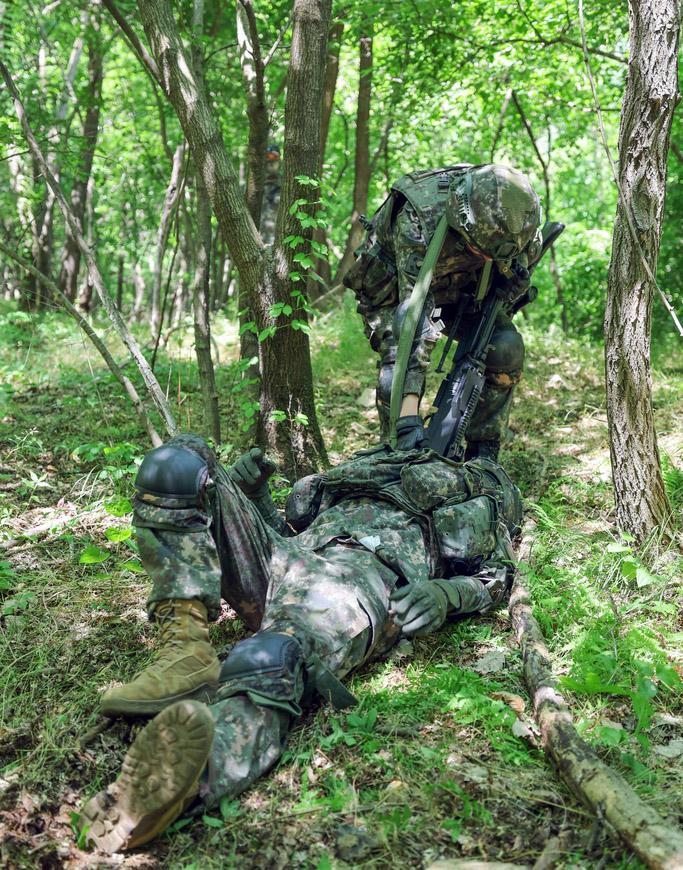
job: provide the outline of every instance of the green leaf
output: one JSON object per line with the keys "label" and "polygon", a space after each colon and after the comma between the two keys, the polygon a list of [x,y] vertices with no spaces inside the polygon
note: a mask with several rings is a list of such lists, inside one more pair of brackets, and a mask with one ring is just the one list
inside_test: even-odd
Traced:
{"label": "green leaf", "polygon": [[311,328],[309,324],[305,321],[294,319],[291,323],[291,327],[295,330],[299,330],[307,334],[311,334]]}
{"label": "green leaf", "polygon": [[[304,214],[305,216],[305,212],[299,212],[299,207],[307,204],[307,199],[296,199],[292,204],[289,209],[289,214],[293,215],[296,213]],[[299,214],[297,214],[298,218]]]}
{"label": "green leaf", "polygon": [[242,813],[240,801],[236,799],[231,799],[224,795],[220,800],[219,807],[220,812],[224,820],[238,817]]}
{"label": "green leaf", "polygon": [[282,313],[283,315],[288,317],[293,313],[293,309],[291,305],[287,304],[285,304],[282,309]]}
{"label": "green leaf", "polygon": [[631,548],[624,543],[616,542],[609,543],[606,548],[606,551],[612,553],[631,553]]}
{"label": "green leaf", "polygon": [[630,580],[635,579],[637,571],[639,567],[635,559],[631,558],[624,558],[621,563],[620,570],[623,577]]}
{"label": "green leaf", "polygon": [[119,517],[124,516],[132,511],[132,505],[130,500],[124,497],[120,497],[105,503],[105,509],[110,516]]}
{"label": "green leaf", "polygon": [[295,254],[293,260],[301,265],[303,269],[308,269],[314,265],[313,259],[308,255],[303,252],[298,252],[300,253]]}
{"label": "green leaf", "polygon": [[81,564],[97,564],[106,561],[110,555],[108,552],[101,549],[94,544],[89,544],[80,555],[79,562]]}
{"label": "green leaf", "polygon": [[651,584],[657,580],[658,578],[649,571],[644,566],[638,566],[635,574],[636,584],[638,588],[642,588]]}
{"label": "green leaf", "polygon": [[126,528],[122,528],[110,527],[105,530],[105,537],[112,542],[119,542],[124,541],[131,537],[132,531],[130,527]]}
{"label": "green leaf", "polygon": [[294,418],[295,422],[305,427],[309,425],[309,419],[306,414],[301,413],[297,413]]}
{"label": "green leaf", "polygon": [[251,332],[258,335],[258,329],[256,323],[252,321],[247,322],[241,325],[239,331],[239,335],[243,335],[247,332]]}
{"label": "green leaf", "polygon": [[122,570],[129,571],[136,574],[141,574],[145,573],[144,569],[141,563],[137,560],[133,559],[129,559],[119,564],[118,567]]}
{"label": "green leaf", "polygon": [[202,815],[202,820],[205,825],[209,827],[216,828],[223,828],[224,824],[223,820],[218,818],[206,815]]}
{"label": "green leaf", "polygon": [[258,339],[259,343],[262,342],[271,337],[275,334],[277,328],[274,326],[269,326],[262,330],[258,335]]}
{"label": "green leaf", "polygon": [[274,422],[281,422],[287,419],[286,411],[278,410],[274,410],[271,412],[270,419]]}

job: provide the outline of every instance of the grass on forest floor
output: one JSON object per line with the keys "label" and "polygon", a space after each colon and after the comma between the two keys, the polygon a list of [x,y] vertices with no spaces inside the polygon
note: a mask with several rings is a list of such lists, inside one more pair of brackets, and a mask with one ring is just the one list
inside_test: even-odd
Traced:
{"label": "grass on forest floor", "polygon": [[[50,315],[41,322],[1,311],[0,538],[7,548],[0,562],[0,858],[15,867],[112,866],[77,850],[69,828],[70,816],[90,793],[112,779],[138,726],[119,722],[81,748],[79,738],[97,722],[97,693],[112,680],[127,679],[148,660],[155,641],[143,614],[146,588],[129,532],[131,480],[145,444],[117,386],[66,321]],[[395,866],[420,867],[441,856],[483,857],[532,864],[550,837],[563,832],[561,868],[638,867],[593,821],[556,779],[538,749],[522,679],[520,658],[504,612],[483,619],[457,622],[432,637],[401,645],[390,659],[373,664],[351,681],[361,705],[350,712],[312,711],[293,733],[284,759],[271,776],[203,820],[179,823],[172,834],[120,861],[116,866],[182,868]],[[528,365],[513,411],[514,439],[501,457],[524,491],[532,547],[526,570],[536,609],[583,735],[656,807],[674,822],[683,819],[682,560],[672,550],[640,555],[614,531],[599,350],[556,335],[527,334]],[[379,427],[366,391],[374,385],[375,364],[348,298],[343,308],[319,321],[314,332],[314,364],[321,421],[332,461],[376,439]],[[679,513],[682,503],[683,377],[679,360],[656,372],[654,402],[670,492]],[[184,425],[197,426],[199,396],[187,335],[175,333],[181,344],[167,347],[157,370]],[[224,425],[232,437],[222,453],[227,462],[240,451],[240,372],[231,357],[235,334],[217,329],[222,364],[218,375]],[[244,634],[240,622],[228,615],[211,630],[216,645],[224,649]]]}

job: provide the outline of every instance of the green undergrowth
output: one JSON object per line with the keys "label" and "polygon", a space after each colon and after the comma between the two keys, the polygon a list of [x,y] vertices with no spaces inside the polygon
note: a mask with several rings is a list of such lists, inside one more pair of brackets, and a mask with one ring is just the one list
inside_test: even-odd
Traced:
{"label": "green undergrowth", "polygon": [[[0,559],[0,811],[9,812],[1,855],[20,867],[62,866],[57,843],[73,843],[67,821],[86,797],[112,780],[139,726],[119,722],[81,744],[82,736],[98,724],[98,695],[111,681],[128,679],[150,659],[155,639],[143,613],[147,587],[130,530],[132,479],[147,445],[116,384],[67,321],[52,313],[32,319],[3,309],[0,313],[0,419],[0,537],[7,548]],[[120,866],[184,868],[265,867],[321,868],[372,867],[422,867],[445,855],[533,864],[551,835],[567,834],[560,868],[637,868],[556,779],[541,753],[522,677],[519,653],[504,611],[479,620],[461,620],[368,666],[349,683],[360,704],[352,710],[311,709],[293,731],[283,760],[269,777],[201,819],[180,819],[172,832]],[[559,678],[582,734],[650,803],[676,822],[683,812],[683,753],[676,754],[683,730],[681,557],[655,539],[642,553],[614,528],[600,349],[550,333],[526,331],[528,366],[513,409],[511,437],[500,458],[521,486],[527,508],[522,571]],[[371,394],[377,370],[349,296],[333,313],[318,319],[312,334],[312,354],[320,419],[332,462],[378,439],[378,425]],[[683,369],[669,352],[656,359],[654,404],[667,489],[676,511],[683,504]],[[247,444],[245,399],[232,325],[217,319],[216,337],[221,363],[217,373],[225,438],[220,455],[228,462]],[[180,330],[158,358],[157,373],[184,428],[200,428],[199,395],[189,332]],[[225,651],[245,630],[228,611],[211,630],[215,646]],[[74,848],[68,860],[86,862]]]}

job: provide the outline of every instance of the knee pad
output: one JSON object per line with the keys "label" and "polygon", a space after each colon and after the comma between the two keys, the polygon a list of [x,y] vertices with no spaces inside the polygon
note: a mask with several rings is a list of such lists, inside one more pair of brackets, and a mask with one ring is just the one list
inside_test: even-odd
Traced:
{"label": "knee pad", "polygon": [[377,403],[389,407],[391,399],[391,391],[395,368],[394,362],[381,365],[379,372],[376,399]]}
{"label": "knee pad", "polygon": [[517,330],[506,329],[499,332],[494,332],[491,341],[491,345],[486,358],[486,365],[487,373],[507,373],[512,377],[523,369],[525,352],[523,339]]}
{"label": "knee pad", "polygon": [[209,476],[208,462],[193,450],[174,442],[171,442],[147,453],[139,467],[135,482],[135,487],[140,497],[151,496],[155,498],[179,500],[188,503],[196,502]]}
{"label": "knee pad", "polygon": [[238,694],[247,694],[254,703],[283,709],[294,715],[300,715],[299,702],[304,692],[305,682],[305,664],[303,650],[294,636],[272,631],[260,631],[251,637],[236,644],[223,663],[219,677],[220,687],[217,695],[221,699]]}

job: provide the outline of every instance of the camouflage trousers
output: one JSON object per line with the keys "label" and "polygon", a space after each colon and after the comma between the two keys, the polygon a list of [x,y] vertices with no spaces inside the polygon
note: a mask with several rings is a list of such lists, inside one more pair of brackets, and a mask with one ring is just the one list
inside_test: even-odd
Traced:
{"label": "camouflage trousers", "polygon": [[[254,631],[272,631],[295,636],[308,662],[313,658],[339,679],[388,645],[386,641],[397,633],[387,615],[390,594],[397,577],[368,550],[331,541],[314,551],[293,538],[283,538],[272,530],[215,459],[205,442],[195,436],[180,436],[168,442],[191,450],[207,460],[209,475],[193,507],[179,507],[156,498],[152,505],[139,498],[135,501],[134,523],[142,562],[154,584],[147,604],[151,620],[157,603],[169,599],[199,599],[205,604],[210,618],[217,618],[223,597]],[[215,805],[222,795],[237,795],[272,767],[281,754],[296,707],[292,710],[281,704],[259,703],[259,697],[247,692],[219,700],[210,706],[217,727],[200,795],[204,807]]]}

